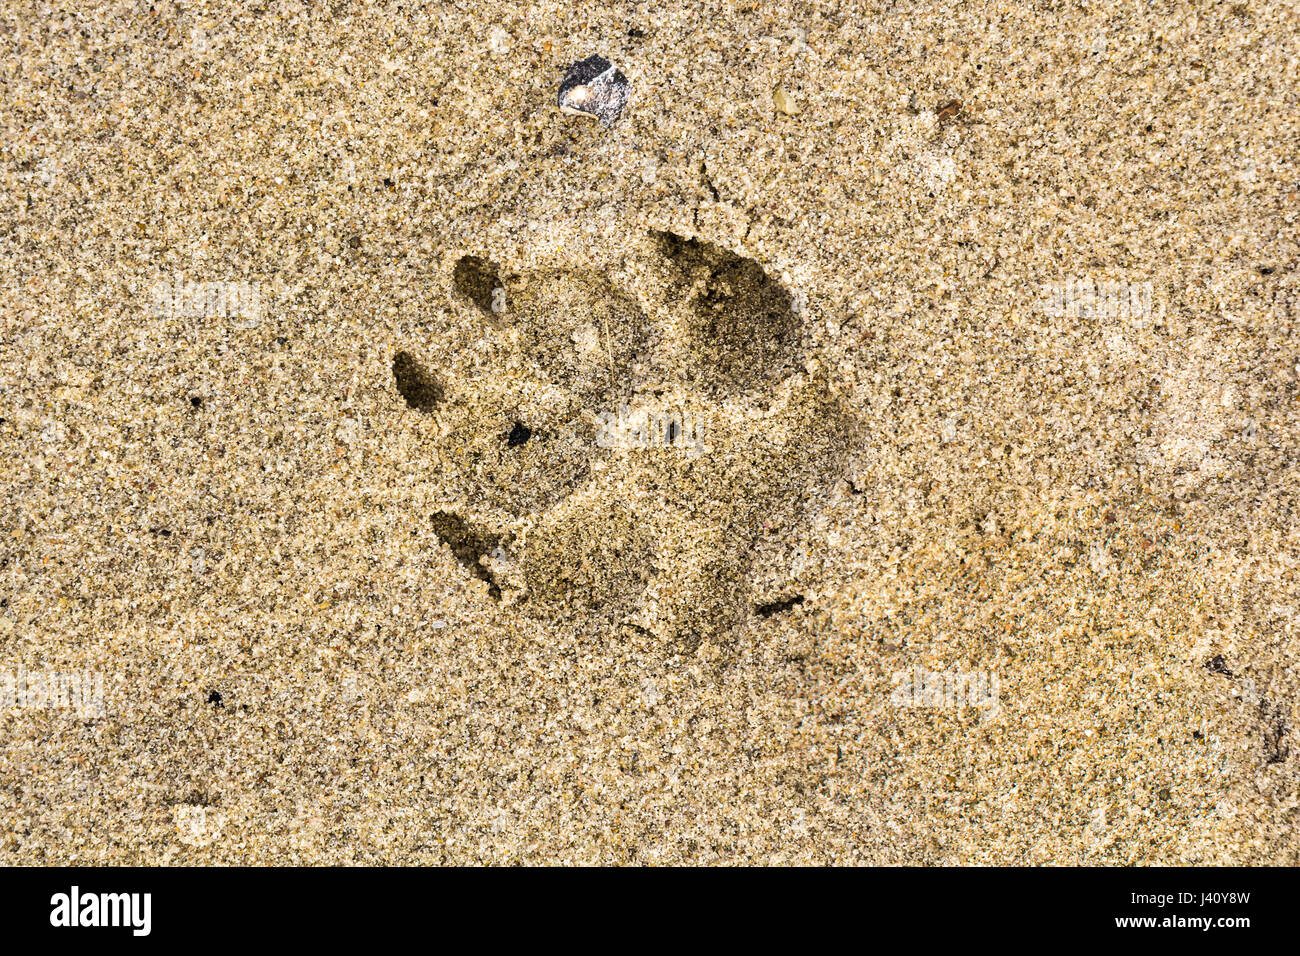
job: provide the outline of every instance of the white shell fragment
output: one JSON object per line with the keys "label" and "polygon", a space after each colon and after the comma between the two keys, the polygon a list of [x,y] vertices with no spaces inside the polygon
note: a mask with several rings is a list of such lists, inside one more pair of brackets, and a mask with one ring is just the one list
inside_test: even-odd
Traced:
{"label": "white shell fragment", "polygon": [[559,88],[558,105],[561,112],[595,117],[607,128],[611,127],[627,103],[630,90],[626,77],[608,61],[599,55],[593,55],[570,66]]}

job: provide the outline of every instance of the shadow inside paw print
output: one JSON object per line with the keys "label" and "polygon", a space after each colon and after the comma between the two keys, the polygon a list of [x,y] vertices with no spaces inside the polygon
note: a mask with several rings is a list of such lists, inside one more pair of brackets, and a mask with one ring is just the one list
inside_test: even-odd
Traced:
{"label": "shadow inside paw print", "polygon": [[654,234],[661,252],[673,268],[676,292],[693,313],[693,321],[685,325],[683,368],[694,387],[707,394],[763,389],[777,383],[795,371],[802,356],[800,348],[801,326],[791,294],[753,261],[697,239],[684,239],[668,232]]}
{"label": "shadow inside paw print", "polygon": [[393,358],[394,387],[406,406],[428,423],[434,477],[446,506],[431,517],[434,531],[471,575],[485,583],[488,597],[551,620],[600,618],[646,629],[690,649],[702,640],[721,641],[755,612],[748,583],[760,539],[788,539],[838,477],[852,441],[851,421],[819,372],[807,370],[802,322],[789,293],[758,264],[702,240],[655,232],[630,245],[622,269],[580,267],[506,271],[487,258],[464,256],[450,272],[454,298],[478,318],[469,357],[435,363],[404,350]]}

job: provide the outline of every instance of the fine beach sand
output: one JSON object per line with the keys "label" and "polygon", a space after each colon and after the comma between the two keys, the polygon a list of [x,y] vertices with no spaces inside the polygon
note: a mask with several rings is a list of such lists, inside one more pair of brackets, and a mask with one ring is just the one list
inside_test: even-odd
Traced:
{"label": "fine beach sand", "polygon": [[[0,10],[0,693],[0,864],[409,863],[1300,864],[1300,283],[1299,10],[1293,2],[1197,3],[593,4],[107,3],[70,7],[18,0]],[[627,76],[631,99],[611,128],[556,108],[565,67],[597,53]],[[78,708],[39,687],[89,676],[95,693]]]}

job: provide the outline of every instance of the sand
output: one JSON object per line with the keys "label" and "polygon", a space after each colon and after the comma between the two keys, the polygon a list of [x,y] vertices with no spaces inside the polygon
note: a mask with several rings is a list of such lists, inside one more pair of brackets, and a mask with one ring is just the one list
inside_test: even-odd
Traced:
{"label": "sand", "polygon": [[[5,200],[0,307],[0,863],[1297,864],[1300,350],[1297,338],[1297,8],[1292,2],[1199,4],[495,4],[104,3],[77,10],[17,1],[0,12],[0,192]],[[598,54],[627,76],[631,97],[612,127],[556,108],[565,68]]]}

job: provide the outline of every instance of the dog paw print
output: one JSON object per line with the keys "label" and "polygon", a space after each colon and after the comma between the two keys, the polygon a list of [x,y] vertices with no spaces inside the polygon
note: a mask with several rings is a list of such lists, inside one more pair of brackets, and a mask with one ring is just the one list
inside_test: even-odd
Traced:
{"label": "dog paw print", "polygon": [[645,630],[690,649],[702,641],[722,642],[751,616],[795,607],[797,598],[757,605],[750,580],[756,553],[792,536],[839,476],[850,449],[851,422],[808,353],[801,301],[757,263],[702,239],[657,232],[635,236],[601,258],[584,249],[512,262],[487,252],[458,259],[447,274],[459,337],[456,347],[433,355],[414,341],[391,361],[394,385],[429,456],[426,472],[444,506],[430,516],[433,530],[489,599],[554,621],[600,618]]}

